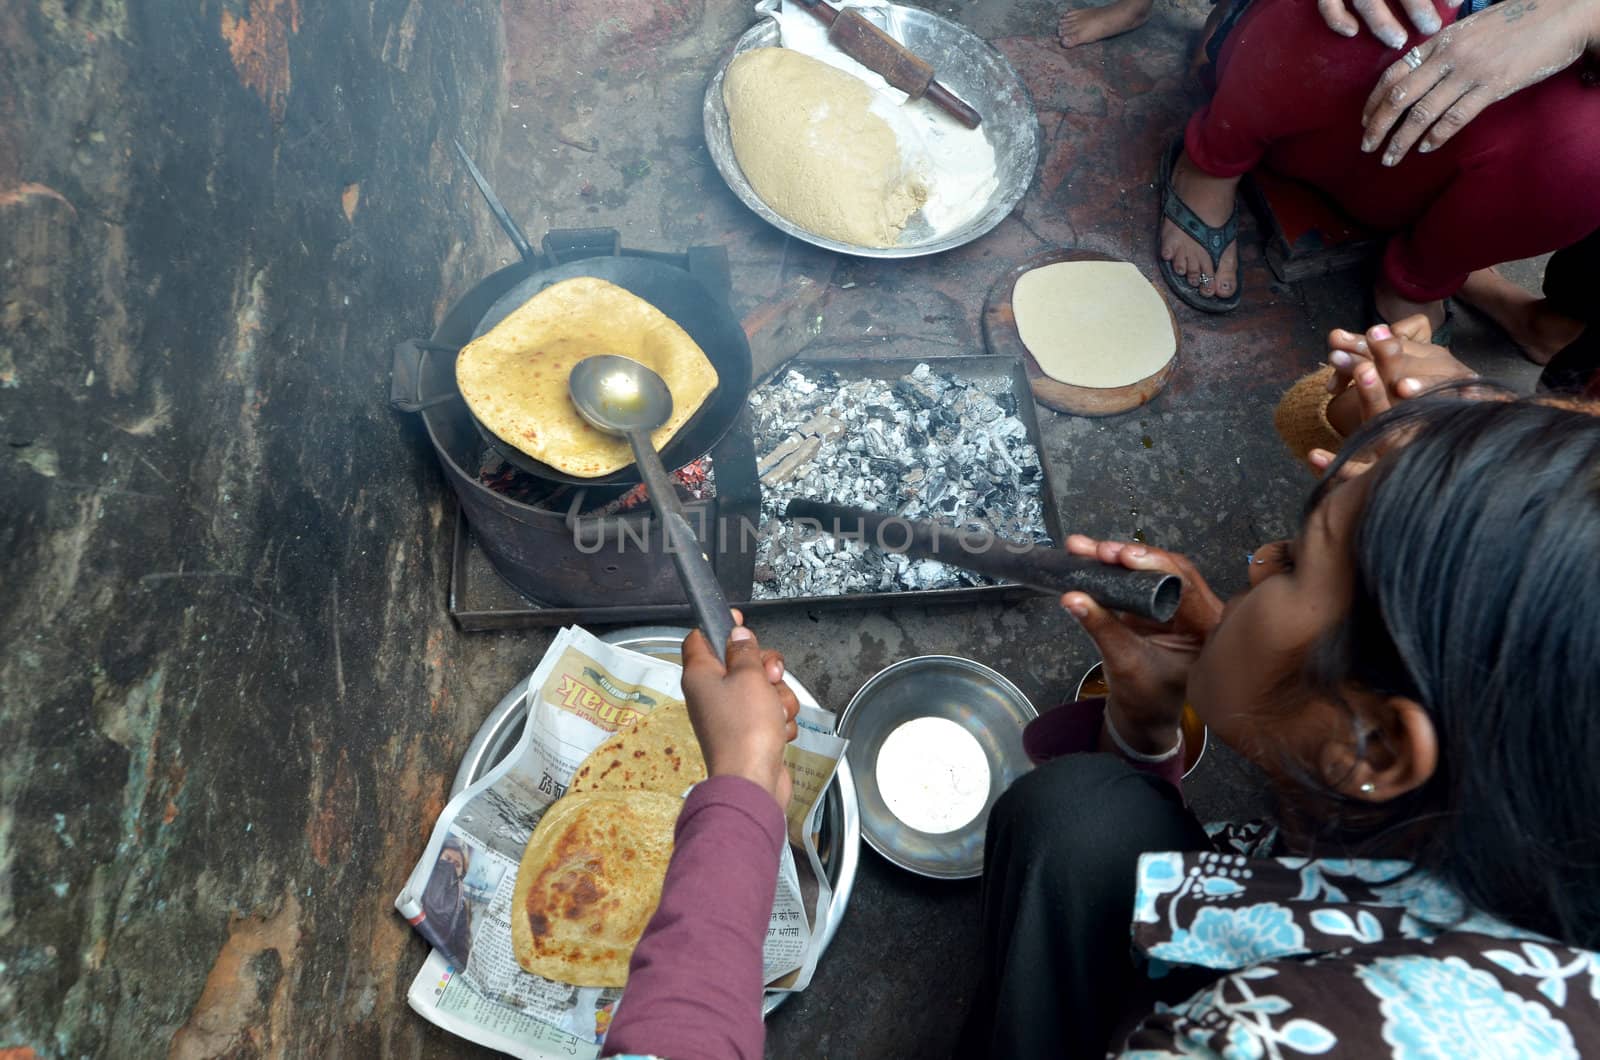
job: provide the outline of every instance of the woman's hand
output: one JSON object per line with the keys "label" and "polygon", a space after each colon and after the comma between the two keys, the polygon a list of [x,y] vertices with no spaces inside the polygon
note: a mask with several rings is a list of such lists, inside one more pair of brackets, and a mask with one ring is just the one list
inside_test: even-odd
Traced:
{"label": "woman's hand", "polygon": [[1414,66],[1404,56],[1387,69],[1368,98],[1363,112],[1363,151],[1374,152],[1389,138],[1382,160],[1385,166],[1395,166],[1416,143],[1421,154],[1438,148],[1489,106],[1572,65],[1596,37],[1600,6],[1593,0],[1506,0],[1447,27],[1405,54],[1422,60]]}
{"label": "woman's hand", "polygon": [[762,652],[754,633],[739,624],[730,635],[724,669],[703,634],[696,629],[684,640],[682,685],[691,720],[710,775],[741,775],[771,793],[781,807],[787,807],[793,784],[784,762],[784,746],[796,736],[799,704],[792,690],[783,681],[783,658],[777,651]]}
{"label": "woman's hand", "polygon": [[1393,326],[1377,325],[1364,335],[1336,329],[1328,334],[1329,362],[1334,369],[1328,389],[1334,396],[1327,408],[1328,421],[1341,435],[1348,436],[1363,424],[1403,400],[1410,399],[1443,382],[1476,377],[1476,373],[1452,356],[1448,349],[1430,343],[1431,327],[1426,317],[1420,314],[1403,319]]}
{"label": "woman's hand", "polygon": [[[1344,37],[1356,37],[1363,22],[1378,39],[1389,47],[1397,49],[1403,47],[1410,34],[1385,0],[1357,0],[1347,5],[1346,0],[1317,0],[1318,10],[1328,27]],[[1407,21],[1421,34],[1432,35],[1443,27],[1432,0],[1399,0]],[[1459,8],[1462,0],[1449,0],[1449,8]]]}
{"label": "woman's hand", "polygon": [[1156,755],[1173,746],[1185,699],[1189,669],[1221,617],[1222,604],[1187,558],[1139,544],[1097,541],[1075,534],[1065,542],[1069,553],[1137,570],[1158,570],[1178,575],[1184,584],[1180,608],[1171,622],[1159,625],[1136,617],[1107,611],[1084,593],[1065,593],[1061,604],[1074,615],[1099,648],[1109,690],[1107,710],[1115,713],[1117,730],[1135,750]]}

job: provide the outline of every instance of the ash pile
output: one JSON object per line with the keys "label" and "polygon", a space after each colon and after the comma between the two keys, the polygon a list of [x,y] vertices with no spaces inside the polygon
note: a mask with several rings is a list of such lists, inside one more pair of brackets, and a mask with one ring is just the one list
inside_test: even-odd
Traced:
{"label": "ash pile", "polygon": [[925,362],[897,380],[867,379],[846,382],[829,369],[809,375],[794,369],[750,396],[761,489],[761,531],[752,597],[766,599],[868,592],[922,591],[992,584],[990,580],[931,559],[914,559],[830,536],[779,517],[790,499],[803,498],[855,506],[1019,541],[1046,542],[1040,458],[1017,411],[1016,400],[1006,379],[974,381],[932,371]]}

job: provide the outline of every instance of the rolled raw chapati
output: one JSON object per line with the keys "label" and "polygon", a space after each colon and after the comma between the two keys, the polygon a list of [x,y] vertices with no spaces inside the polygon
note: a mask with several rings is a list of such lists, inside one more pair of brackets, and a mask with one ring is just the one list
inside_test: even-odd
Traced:
{"label": "rolled raw chapati", "polygon": [[1152,284],[1131,263],[1108,261],[1070,261],[1050,264],[1024,273],[1013,286],[1012,307],[1021,341],[1046,375],[1063,383],[1090,388],[1113,388],[1131,385],[1157,373],[1176,353],[1176,335],[1167,306]]}

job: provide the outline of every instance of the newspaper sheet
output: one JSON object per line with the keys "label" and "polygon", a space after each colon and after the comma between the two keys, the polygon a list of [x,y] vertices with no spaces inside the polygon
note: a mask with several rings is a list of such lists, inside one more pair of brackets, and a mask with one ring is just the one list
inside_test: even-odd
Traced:
{"label": "newspaper sheet", "polygon": [[[565,793],[569,779],[592,749],[654,709],[681,700],[681,668],[674,663],[607,644],[576,626],[561,631],[524,687],[527,717],[520,740],[506,758],[450,801],[441,815],[422,856],[395,903],[397,909],[435,948],[407,996],[423,1016],[461,1036],[521,1056],[592,1056],[607,1027],[621,991],[560,983],[525,972],[515,959],[511,938],[511,901],[522,851],[544,811]],[[791,845],[784,849],[763,957],[769,990],[800,990],[809,984],[832,896],[814,843],[822,796],[845,749],[828,712],[802,707],[800,734],[785,752],[795,790],[786,811]]]}

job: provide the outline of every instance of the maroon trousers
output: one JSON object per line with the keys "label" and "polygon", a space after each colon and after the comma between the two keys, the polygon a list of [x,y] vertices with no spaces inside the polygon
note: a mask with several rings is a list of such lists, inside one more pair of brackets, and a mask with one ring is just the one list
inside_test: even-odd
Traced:
{"label": "maroon trousers", "polygon": [[[1356,220],[1391,235],[1382,262],[1383,274],[1401,296],[1421,303],[1454,294],[1470,271],[1571,246],[1600,226],[1600,88],[1586,85],[1577,65],[1487,108],[1439,150],[1420,155],[1414,147],[1395,168],[1381,165],[1382,149],[1367,155],[1360,150],[1362,108],[1381,73],[1403,53],[1386,47],[1365,30],[1353,40],[1340,37],[1324,24],[1312,0],[1256,0],[1221,44],[1215,98],[1191,118],[1186,131],[1186,152],[1199,170],[1218,177],[1237,177],[1261,164],[1323,190]],[[1436,0],[1442,20],[1451,21],[1456,14]]]}

